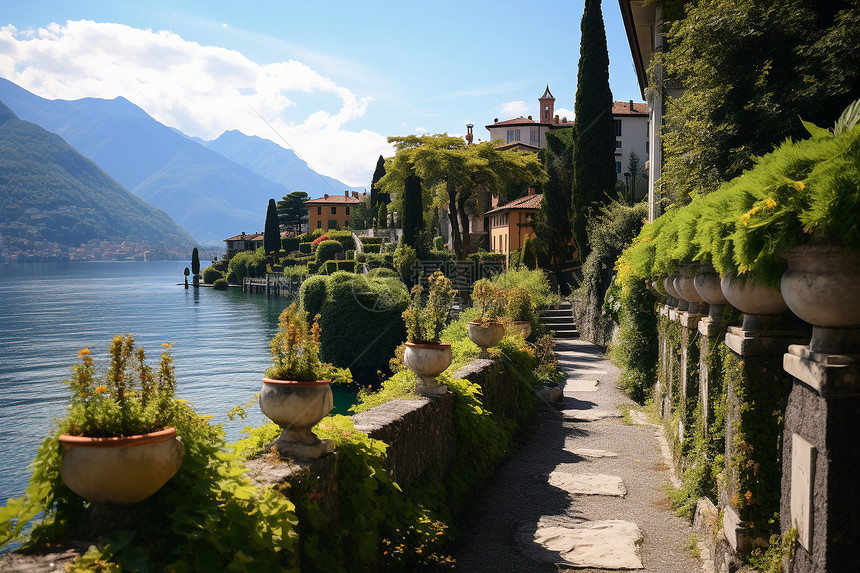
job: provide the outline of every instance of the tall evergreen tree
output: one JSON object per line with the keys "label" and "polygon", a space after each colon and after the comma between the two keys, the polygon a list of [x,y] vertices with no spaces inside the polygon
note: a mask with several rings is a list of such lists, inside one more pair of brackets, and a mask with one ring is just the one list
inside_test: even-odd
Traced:
{"label": "tall evergreen tree", "polygon": [[280,239],[280,232],[279,228],[277,207],[274,199],[269,199],[268,206],[264,229],[264,250],[267,257],[273,261],[278,254],[281,248]]}
{"label": "tall evergreen tree", "polygon": [[379,201],[384,201],[387,205],[390,201],[390,196],[386,195],[383,199],[377,188],[377,184],[381,178],[385,175],[386,172],[384,164],[385,162],[381,154],[378,159],[376,167],[372,176],[371,185],[371,210],[376,213]]}
{"label": "tall evergreen tree", "polygon": [[615,195],[616,180],[615,163],[615,129],[612,113],[613,101],[609,83],[609,60],[600,0],[586,0],[581,25],[581,38],[576,97],[574,107],[576,121],[573,151],[573,175],[572,198],[573,231],[580,253],[580,257],[583,261],[590,250],[587,243],[586,222],[590,209],[598,207]]}
{"label": "tall evergreen tree", "polygon": [[565,129],[546,134],[546,147],[542,153],[545,167],[549,180],[543,185],[542,192],[543,196],[533,224],[535,235],[535,248],[541,253],[541,263],[546,264],[558,270],[562,264],[572,258],[574,250],[571,215],[572,164],[573,130]]}
{"label": "tall evergreen tree", "polygon": [[421,231],[423,230],[423,212],[421,182],[420,178],[415,175],[410,175],[405,180],[404,185],[403,208],[402,224],[403,234],[403,243],[417,250]]}
{"label": "tall evergreen tree", "polygon": [[387,228],[387,214],[388,214],[386,205],[384,202],[380,202],[378,207],[377,220],[376,228],[383,229]]}
{"label": "tall evergreen tree", "polygon": [[303,204],[308,198],[308,193],[301,191],[294,191],[284,196],[281,201],[278,201],[277,206],[279,224],[283,229],[297,233],[301,232],[302,224],[306,222],[309,218],[308,208]]}

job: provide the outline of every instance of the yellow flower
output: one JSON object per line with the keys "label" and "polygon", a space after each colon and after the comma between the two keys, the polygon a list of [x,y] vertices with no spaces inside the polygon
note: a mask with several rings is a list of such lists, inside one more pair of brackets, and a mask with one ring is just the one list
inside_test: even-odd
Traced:
{"label": "yellow flower", "polygon": [[805,187],[803,181],[794,181],[794,186],[797,191],[803,191]]}
{"label": "yellow flower", "polygon": [[759,207],[758,206],[754,206],[749,212],[750,215],[754,215],[759,211]]}
{"label": "yellow flower", "polygon": [[96,393],[99,394],[103,393],[108,391],[108,390],[107,386],[103,385],[99,385],[95,390]]}
{"label": "yellow flower", "polygon": [[766,202],[766,204],[768,208],[772,209],[777,205],[776,201],[772,198],[768,198]]}
{"label": "yellow flower", "polygon": [[746,226],[748,223],[750,219],[750,214],[748,213],[745,214],[741,216],[741,221],[744,226]]}

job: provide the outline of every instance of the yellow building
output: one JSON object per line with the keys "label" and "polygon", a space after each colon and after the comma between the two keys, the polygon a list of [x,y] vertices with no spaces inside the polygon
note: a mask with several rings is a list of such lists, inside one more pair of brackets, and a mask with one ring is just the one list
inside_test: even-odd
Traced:
{"label": "yellow building", "polygon": [[350,227],[350,222],[354,207],[364,202],[366,194],[360,194],[354,191],[351,196],[349,191],[345,191],[343,196],[325,194],[324,197],[305,201],[305,205],[309,208],[309,230],[321,229],[325,230]]}
{"label": "yellow building", "polygon": [[508,256],[512,250],[521,249],[526,236],[534,237],[532,226],[534,217],[538,210],[543,195],[535,192],[535,188],[530,188],[528,195],[514,200],[504,205],[491,210],[485,213],[489,220],[490,236],[489,245],[492,252],[503,253]]}

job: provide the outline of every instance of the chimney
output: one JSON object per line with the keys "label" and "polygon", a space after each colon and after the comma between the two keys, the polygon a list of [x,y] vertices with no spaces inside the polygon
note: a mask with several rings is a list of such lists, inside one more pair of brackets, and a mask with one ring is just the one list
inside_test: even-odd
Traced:
{"label": "chimney", "polygon": [[468,144],[471,144],[473,140],[473,129],[474,125],[470,123],[468,123],[467,125],[466,123],[467,133],[465,137],[465,138]]}
{"label": "chimney", "polygon": [[324,194],[324,199],[327,199],[325,200],[329,199],[329,195],[328,194]]}
{"label": "chimney", "polygon": [[559,123],[559,115],[555,115],[554,118],[554,123],[557,124]]}
{"label": "chimney", "polygon": [[632,99],[630,100],[629,101],[629,107],[630,111],[634,111],[634,104]]}
{"label": "chimney", "polygon": [[528,196],[532,196],[535,195],[536,191],[536,189],[534,186],[530,186],[529,188],[528,186]]}
{"label": "chimney", "polygon": [[350,191],[346,190],[344,192],[344,198],[349,198],[349,192]]}

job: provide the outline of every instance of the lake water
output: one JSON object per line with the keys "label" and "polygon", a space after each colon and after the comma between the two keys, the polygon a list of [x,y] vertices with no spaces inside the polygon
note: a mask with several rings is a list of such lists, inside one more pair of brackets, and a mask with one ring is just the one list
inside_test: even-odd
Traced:
{"label": "lake water", "polygon": [[[261,424],[266,420],[256,405],[249,409],[249,419],[229,422],[225,413],[235,405],[249,403],[260,389],[262,373],[270,364],[269,341],[275,333],[278,314],[290,301],[284,298],[245,294],[239,289],[218,292],[210,288],[182,288],[183,271],[190,261],[147,262],[52,263],[0,265],[0,505],[23,492],[29,479],[28,464],[51,429],[53,419],[64,416],[69,391],[63,382],[67,379],[82,347],[90,346],[100,372],[104,371],[108,346],[114,335],[133,333],[137,343],[147,349],[150,362],[156,365],[163,341],[176,343],[171,350],[176,370],[178,397],[191,401],[198,413],[214,416],[213,422],[223,422],[229,441],[240,437],[243,426]],[[354,399],[354,393],[335,386],[335,413],[344,413]]]}

